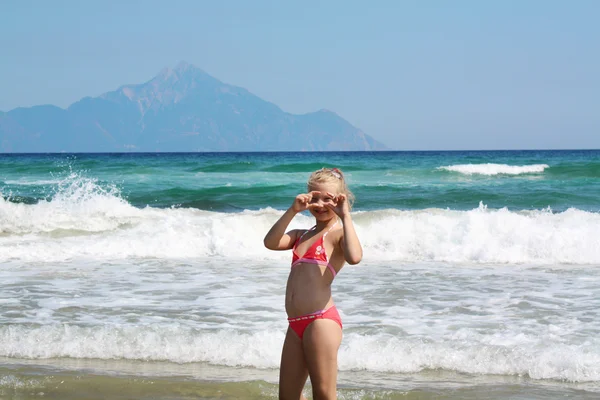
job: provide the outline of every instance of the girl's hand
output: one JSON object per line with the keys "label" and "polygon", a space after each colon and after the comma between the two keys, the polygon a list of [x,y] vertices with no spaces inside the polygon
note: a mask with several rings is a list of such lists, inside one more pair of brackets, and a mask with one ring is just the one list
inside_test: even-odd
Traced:
{"label": "girl's hand", "polygon": [[316,191],[313,191],[309,193],[301,194],[297,195],[292,205],[292,208],[294,212],[298,213],[306,210],[310,208],[311,206],[311,201],[313,197],[313,195],[321,193]]}
{"label": "girl's hand", "polygon": [[345,216],[350,214],[349,204],[348,203],[346,194],[340,194],[336,196],[329,192],[327,194],[333,198],[333,204],[326,204],[326,206],[337,214],[341,219]]}

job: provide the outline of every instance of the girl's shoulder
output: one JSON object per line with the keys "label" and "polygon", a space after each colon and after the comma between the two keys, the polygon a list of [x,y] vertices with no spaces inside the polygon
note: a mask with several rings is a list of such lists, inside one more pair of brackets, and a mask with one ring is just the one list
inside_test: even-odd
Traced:
{"label": "girl's shoulder", "polygon": [[293,239],[296,240],[298,240],[303,237],[307,235],[310,236],[309,232],[310,233],[313,229],[314,231],[314,226],[313,228],[305,229],[295,229],[287,233],[291,236],[293,235]]}
{"label": "girl's shoulder", "polygon": [[341,227],[337,227],[333,229],[332,230],[329,234],[333,243],[337,244],[336,245],[340,242],[344,235],[343,232],[343,228]]}

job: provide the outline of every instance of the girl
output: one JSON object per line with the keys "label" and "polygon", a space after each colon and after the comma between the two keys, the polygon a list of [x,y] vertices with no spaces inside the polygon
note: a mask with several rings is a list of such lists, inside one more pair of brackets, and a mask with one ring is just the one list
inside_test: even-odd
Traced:
{"label": "girl", "polygon": [[[306,379],[310,375],[314,400],[336,399],[337,354],[342,338],[342,322],[331,295],[331,283],[345,263],[358,264],[362,257],[362,248],[354,228],[350,213],[353,197],[347,186],[342,172],[338,169],[323,168],[311,174],[308,181],[308,193],[298,195],[291,206],[273,226],[264,238],[265,247],[272,250],[284,250],[293,249],[291,271],[287,281],[285,304],[289,325],[283,347],[280,370],[279,399],[304,399],[302,392]],[[292,230],[286,233],[285,230],[296,214],[307,210],[316,218],[316,225],[308,230]]]}

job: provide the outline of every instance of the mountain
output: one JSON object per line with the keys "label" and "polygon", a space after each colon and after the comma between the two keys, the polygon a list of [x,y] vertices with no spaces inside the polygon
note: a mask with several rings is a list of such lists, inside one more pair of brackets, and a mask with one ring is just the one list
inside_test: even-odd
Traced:
{"label": "mountain", "polygon": [[118,152],[135,151],[158,152],[201,151],[307,151],[386,150],[385,146],[334,113],[326,110],[300,115],[286,113],[274,104],[263,100],[242,88],[223,83],[193,65],[181,62],[176,68],[163,70],[154,78],[144,84],[126,85],[97,97],[85,97],[66,109],[48,105],[20,108],[0,113],[0,152]]}

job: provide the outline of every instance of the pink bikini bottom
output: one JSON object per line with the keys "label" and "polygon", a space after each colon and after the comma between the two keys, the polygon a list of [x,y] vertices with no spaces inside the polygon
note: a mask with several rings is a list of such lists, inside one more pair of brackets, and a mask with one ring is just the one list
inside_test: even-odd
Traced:
{"label": "pink bikini bottom", "polygon": [[342,323],[341,318],[339,314],[335,305],[334,305],[326,309],[297,317],[292,318],[288,318],[289,325],[301,340],[302,339],[305,329],[313,322],[318,319],[329,319],[334,321],[338,323],[341,329],[342,327]]}

